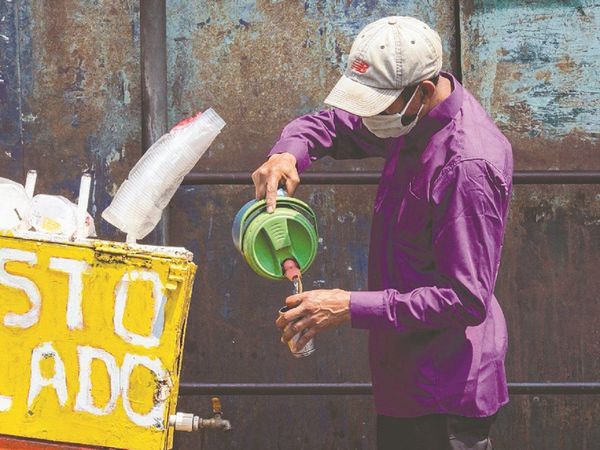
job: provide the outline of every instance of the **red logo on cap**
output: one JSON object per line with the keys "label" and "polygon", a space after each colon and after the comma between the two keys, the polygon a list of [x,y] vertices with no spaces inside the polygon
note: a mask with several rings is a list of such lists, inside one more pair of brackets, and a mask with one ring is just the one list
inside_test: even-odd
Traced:
{"label": "red logo on cap", "polygon": [[364,74],[368,69],[370,66],[365,61],[358,59],[357,59],[352,63],[351,69],[355,72],[360,74]]}

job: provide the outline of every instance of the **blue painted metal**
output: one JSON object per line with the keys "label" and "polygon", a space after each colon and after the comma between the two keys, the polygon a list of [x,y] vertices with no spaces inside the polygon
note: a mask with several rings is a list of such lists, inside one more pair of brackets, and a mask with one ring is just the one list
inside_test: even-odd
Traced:
{"label": "blue painted metal", "polygon": [[588,0],[515,2],[507,1],[476,0],[461,2],[462,69],[466,85],[476,96],[507,133],[515,145],[517,152],[516,162],[518,168],[537,169],[559,168],[564,169],[589,168],[590,157],[600,162],[599,146],[600,140],[600,99],[598,77],[600,70],[600,5]]}
{"label": "blue painted metal", "polygon": [[[346,56],[359,29],[379,17],[389,15],[414,15],[431,23],[440,33],[447,51],[446,68],[452,68],[455,44],[453,3],[439,0],[426,2],[404,1],[258,1],[201,1],[167,0],[167,41],[169,74],[170,124],[199,110],[212,106],[224,117],[228,125],[199,164],[199,170],[253,170],[263,157],[269,146],[275,141],[286,122],[299,115],[323,108],[322,102],[345,68]],[[348,168],[379,168],[379,161],[336,163],[337,170]]]}

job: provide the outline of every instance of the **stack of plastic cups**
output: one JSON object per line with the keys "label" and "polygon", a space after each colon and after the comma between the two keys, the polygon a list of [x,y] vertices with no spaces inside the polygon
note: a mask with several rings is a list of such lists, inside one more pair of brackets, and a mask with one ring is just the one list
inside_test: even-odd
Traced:
{"label": "stack of plastic cups", "polygon": [[127,179],[120,187],[111,204],[102,214],[103,218],[127,234],[129,239],[141,239],[151,232],[161,218],[162,211],[167,205],[181,183],[185,175],[190,172],[226,123],[221,118],[214,110],[209,109],[204,112],[178,124],[167,134],[161,137],[144,155],[132,169]]}

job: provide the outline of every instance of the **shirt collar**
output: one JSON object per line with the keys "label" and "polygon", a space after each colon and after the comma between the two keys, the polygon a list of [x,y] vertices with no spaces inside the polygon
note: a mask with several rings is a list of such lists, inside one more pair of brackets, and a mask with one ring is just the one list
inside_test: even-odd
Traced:
{"label": "shirt collar", "polygon": [[455,77],[449,73],[445,72],[440,72],[440,76],[447,78],[451,83],[452,91],[448,97],[434,107],[426,116],[422,117],[410,133],[406,137],[407,143],[417,144],[427,142],[435,134],[451,122],[462,106],[464,89]]}

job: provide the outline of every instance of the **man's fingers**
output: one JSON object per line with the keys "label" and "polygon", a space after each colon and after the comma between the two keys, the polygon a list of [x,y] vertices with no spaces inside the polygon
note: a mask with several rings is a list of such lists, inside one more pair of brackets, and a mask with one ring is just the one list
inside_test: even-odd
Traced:
{"label": "man's fingers", "polygon": [[284,313],[279,315],[275,322],[277,328],[281,329],[286,328],[287,324],[301,316],[303,314],[302,309],[295,307],[300,304],[302,300],[302,294],[297,294],[286,298],[286,306],[291,309]]}
{"label": "man's fingers", "polygon": [[295,308],[302,303],[303,300],[305,296],[305,292],[300,294],[295,294],[287,297],[285,301],[287,307],[290,308]]}
{"label": "man's fingers", "polygon": [[304,311],[299,307],[296,307],[291,309],[280,316],[285,322],[286,324],[298,319],[304,315]]}
{"label": "man's fingers", "polygon": [[286,192],[289,196],[293,196],[296,190],[300,183],[300,179],[287,178],[285,181],[285,188]]}
{"label": "man's fingers", "polygon": [[257,185],[259,184],[255,185],[255,196],[256,200],[260,200],[260,199],[264,198],[265,192],[264,185]]}
{"label": "man's fingers", "polygon": [[300,179],[297,171],[295,167],[291,168],[293,169],[287,171],[285,175],[286,175],[285,180],[285,187],[286,191],[289,196],[293,196],[296,190],[300,183]]}
{"label": "man's fingers", "polygon": [[251,177],[255,186],[255,194],[256,200],[260,200],[260,199],[264,198],[265,192],[265,185],[263,181],[264,180],[265,170],[261,167],[252,173]]}
{"label": "man's fingers", "polygon": [[271,213],[275,210],[276,202],[277,192],[279,180],[275,177],[271,176],[268,180],[266,186],[266,198],[267,212]]}
{"label": "man's fingers", "polygon": [[285,342],[286,342],[293,338],[297,334],[309,326],[311,321],[306,318],[304,318],[289,324],[284,328],[283,333],[283,338]]}
{"label": "man's fingers", "polygon": [[314,327],[313,328],[309,328],[303,336],[297,342],[294,350],[297,352],[302,350],[309,341],[317,334],[318,330]]}
{"label": "man's fingers", "polygon": [[279,315],[275,322],[276,327],[282,330],[286,327],[288,323],[283,315]]}
{"label": "man's fingers", "polygon": [[300,182],[299,176],[296,167],[296,158],[290,153],[272,155],[265,163],[252,173],[252,179],[255,186],[255,196],[257,200],[266,199],[267,212],[273,212],[276,205],[277,190],[280,184],[283,185],[290,196],[294,193]]}

